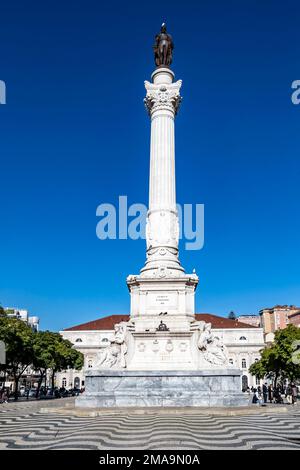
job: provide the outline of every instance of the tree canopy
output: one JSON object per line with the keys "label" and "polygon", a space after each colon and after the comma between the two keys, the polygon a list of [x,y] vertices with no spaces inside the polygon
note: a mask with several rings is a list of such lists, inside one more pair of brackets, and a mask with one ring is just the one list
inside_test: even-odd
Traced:
{"label": "tree canopy", "polygon": [[250,366],[249,370],[251,374],[256,376],[259,378],[270,377],[274,377],[275,386],[279,377],[283,379],[287,378],[291,381],[300,378],[300,351],[297,349],[300,344],[300,328],[290,324],[285,329],[277,330],[275,333],[274,342],[261,351],[261,359]]}
{"label": "tree canopy", "polygon": [[0,365],[1,369],[5,371],[14,377],[15,385],[15,397],[17,397],[18,383],[20,378],[26,369],[33,361],[33,331],[26,323],[15,318],[10,318],[6,316],[0,316],[0,339],[5,342],[6,354],[6,365]]}
{"label": "tree canopy", "polygon": [[58,333],[47,331],[41,331],[34,334],[33,347],[34,354],[33,357],[33,368],[40,371],[40,378],[36,395],[38,396],[40,386],[44,377],[46,376],[47,370],[52,369],[52,382],[54,385],[54,376],[55,372],[68,368],[81,369],[83,365],[83,354],[74,349],[72,343],[64,338]]}
{"label": "tree canopy", "polygon": [[47,331],[33,331],[26,323],[19,319],[14,318],[10,318],[5,315],[0,315],[0,340],[4,341],[6,348],[6,364],[0,366],[7,373],[13,376],[15,384],[15,397],[17,400],[19,381],[26,368],[30,366],[35,370],[39,370],[40,376],[38,389],[40,388],[43,378],[46,376],[47,370],[51,369],[54,378],[54,373],[68,368],[81,369],[83,365],[83,354],[74,349],[72,343],[64,338],[58,333]]}

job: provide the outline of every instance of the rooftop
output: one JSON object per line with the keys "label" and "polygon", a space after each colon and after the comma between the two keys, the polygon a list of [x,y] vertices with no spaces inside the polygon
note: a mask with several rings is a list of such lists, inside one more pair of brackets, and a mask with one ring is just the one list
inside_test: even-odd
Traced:
{"label": "rooftop", "polygon": [[[119,315],[117,314],[104,317],[85,323],[77,325],[72,327],[66,328],[62,331],[83,331],[96,330],[94,331],[103,330],[113,330],[115,324],[120,322],[129,320],[129,315]],[[241,322],[237,320],[233,320],[223,317],[212,314],[206,313],[195,314],[196,320],[201,321],[201,320],[212,324],[212,328],[224,328],[228,329],[235,328],[258,328],[255,326],[251,325]]]}

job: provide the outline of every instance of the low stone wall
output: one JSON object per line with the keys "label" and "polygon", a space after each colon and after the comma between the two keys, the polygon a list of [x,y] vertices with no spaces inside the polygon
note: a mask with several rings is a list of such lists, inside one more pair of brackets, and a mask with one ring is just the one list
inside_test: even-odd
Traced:
{"label": "low stone wall", "polygon": [[84,394],[77,398],[75,404],[79,407],[148,407],[182,407],[200,406],[207,407],[239,407],[248,405],[249,397],[240,391],[240,369],[221,369],[219,370],[185,371],[128,371],[88,370],[85,380],[86,389]]}

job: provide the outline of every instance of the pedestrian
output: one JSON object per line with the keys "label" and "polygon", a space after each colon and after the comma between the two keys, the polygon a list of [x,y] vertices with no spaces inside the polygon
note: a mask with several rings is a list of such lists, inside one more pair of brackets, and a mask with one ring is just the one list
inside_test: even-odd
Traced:
{"label": "pedestrian", "polygon": [[291,385],[292,401],[293,406],[296,402],[297,404],[297,399],[298,391],[297,387],[293,382]]}
{"label": "pedestrian", "polygon": [[7,391],[5,388],[2,394],[2,403],[8,403],[8,396]]}
{"label": "pedestrian", "polygon": [[274,402],[273,401],[273,388],[271,384],[268,387],[268,398],[270,403]]}
{"label": "pedestrian", "polygon": [[253,392],[252,403],[254,404],[258,404],[259,398],[258,400],[258,396],[257,389],[255,388],[253,388]]}
{"label": "pedestrian", "polygon": [[281,390],[280,386],[276,386],[276,388],[274,390],[274,399],[275,403],[279,404],[283,403],[283,400],[281,394]]}
{"label": "pedestrian", "polygon": [[268,390],[267,383],[264,383],[262,388],[263,394],[263,399],[265,405],[267,402],[268,394]]}
{"label": "pedestrian", "polygon": [[293,403],[292,392],[292,387],[290,383],[286,388],[285,394],[288,404],[292,404]]}

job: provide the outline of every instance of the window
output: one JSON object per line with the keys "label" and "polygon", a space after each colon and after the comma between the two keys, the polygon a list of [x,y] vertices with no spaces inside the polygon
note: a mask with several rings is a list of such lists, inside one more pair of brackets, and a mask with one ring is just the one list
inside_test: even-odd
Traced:
{"label": "window", "polygon": [[260,383],[260,381],[259,377],[256,376],[256,385],[259,385]]}
{"label": "window", "polygon": [[242,368],[246,368],[247,367],[246,363],[246,359],[244,357],[242,360]]}
{"label": "window", "polygon": [[234,363],[232,358],[229,359],[229,364],[233,365],[233,363]]}
{"label": "window", "polygon": [[82,339],[81,338],[78,338],[74,341],[77,342],[75,343],[82,342]]}
{"label": "window", "polygon": [[92,362],[92,360],[88,360],[88,368],[92,368],[93,367]]}
{"label": "window", "polygon": [[102,340],[100,341],[104,342],[108,342],[109,341],[108,338],[102,338]]}
{"label": "window", "polygon": [[244,336],[242,336],[238,339],[241,341],[246,341],[246,337]]}
{"label": "window", "polygon": [[66,387],[67,383],[67,381],[65,377],[62,379],[62,387]]}
{"label": "window", "polygon": [[255,362],[258,362],[260,360],[257,358],[255,358]]}

